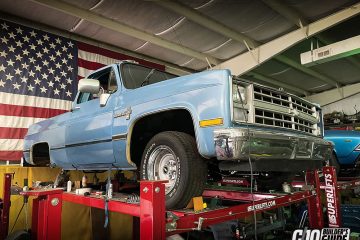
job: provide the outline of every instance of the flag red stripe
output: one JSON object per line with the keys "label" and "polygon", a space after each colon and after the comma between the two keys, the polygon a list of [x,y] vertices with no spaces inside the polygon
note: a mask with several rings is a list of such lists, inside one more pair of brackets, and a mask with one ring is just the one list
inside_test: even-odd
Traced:
{"label": "flag red stripe", "polygon": [[78,66],[81,67],[91,70],[96,70],[105,66],[107,65],[105,65],[100,63],[88,61],[80,58],[78,58]]}
{"label": "flag red stripe", "polygon": [[23,139],[26,134],[28,129],[26,128],[8,128],[0,127],[0,139]]}
{"label": "flag red stripe", "polygon": [[0,151],[0,160],[19,161],[17,160],[20,160],[21,159],[23,155],[22,151]]}
{"label": "flag red stripe", "polygon": [[109,50],[87,44],[86,43],[78,42],[78,46],[79,50],[81,50],[89,52],[96,54],[98,54],[115,59],[122,60],[134,60],[138,62],[143,65],[163,71],[165,70],[165,66],[163,65],[154,63],[140,59],[133,57],[120,53],[119,53]]}
{"label": "flag red stripe", "polygon": [[0,104],[0,115],[11,116],[27,117],[42,118],[48,118],[67,112],[66,110],[57,109],[43,108],[36,107],[22,106],[6,104]]}

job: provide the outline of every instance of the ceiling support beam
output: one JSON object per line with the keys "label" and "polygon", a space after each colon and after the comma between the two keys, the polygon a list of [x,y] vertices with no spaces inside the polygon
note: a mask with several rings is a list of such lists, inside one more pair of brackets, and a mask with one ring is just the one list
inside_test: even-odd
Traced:
{"label": "ceiling support beam", "polygon": [[249,76],[264,82],[274,85],[279,86],[287,90],[290,90],[300,94],[303,95],[307,96],[311,94],[311,93],[301,88],[295,87],[291,85],[281,82],[280,81],[273,78],[268,77],[254,71],[252,71],[248,73],[247,72],[246,76]]}
{"label": "ceiling support beam", "polygon": [[276,58],[278,61],[290,66],[294,68],[316,78],[325,83],[338,87],[339,85],[336,81],[324,75],[319,73],[316,71],[312,69],[299,64],[293,60],[283,55],[278,55]]}
{"label": "ceiling support beam", "polygon": [[88,10],[83,9],[71,4],[62,1],[52,0],[32,0],[32,1],[65,13],[88,21],[111,30],[131,36],[135,38],[143,40],[162,47],[206,62],[208,61],[212,64],[216,65],[221,62],[219,60],[209,55],[202,53],[181,45],[172,42],[141,30],[136,29],[128,25],[118,22],[95,13]]}
{"label": "ceiling support beam", "polygon": [[339,23],[357,15],[360,13],[360,3],[357,4],[316,21],[307,25],[302,28],[293,31],[278,38],[259,46],[252,50],[224,62],[216,66],[215,68],[220,69],[231,69],[235,75],[240,75],[245,73],[251,70],[261,64],[265,62],[301,41],[312,36],[321,32]]}
{"label": "ceiling support beam", "polygon": [[[256,47],[261,45],[261,43],[249,37],[230,28],[215,20],[210,18],[203,14],[183,4],[176,1],[155,1],[153,2],[161,6],[177,13],[187,18],[196,23],[214,31],[222,35],[230,38],[244,44],[248,45],[252,49]],[[296,69],[311,76],[316,77],[321,81],[325,83],[330,84],[336,87],[339,85],[336,81],[314,70],[309,70],[297,62],[289,59],[286,61],[283,59],[287,57],[274,56],[280,52],[275,50],[273,54],[269,59],[272,57],[277,60],[295,68]],[[240,66],[234,66],[230,67],[224,67],[231,69],[232,73],[236,75],[240,75],[243,73],[235,71],[235,70],[240,68]],[[290,12],[289,10],[288,15],[295,21],[298,17],[295,12]],[[252,58],[252,62],[256,59],[256,53],[251,52]],[[298,23],[300,27],[304,23]]]}
{"label": "ceiling support beam", "polygon": [[1,19],[13,22],[32,28],[34,28],[67,38],[71,37],[70,38],[74,40],[83,42],[88,44],[93,45],[113,51],[127,55],[136,58],[141,59],[155,63],[160,64],[165,66],[165,71],[178,75],[184,75],[191,74],[197,71],[187,68],[178,66],[178,65],[158,59],[136,52],[126,49],[120,48],[120,47],[105,43],[83,36],[81,36],[75,33],[69,33],[64,30],[60,30],[43,24],[32,22],[30,24],[29,20],[0,11]]}
{"label": "ceiling support beam", "polygon": [[309,24],[307,20],[306,20],[294,9],[284,4],[284,2],[282,2],[279,0],[262,0],[264,3],[288,20],[294,24],[301,28],[304,26]]}
{"label": "ceiling support beam", "polygon": [[251,48],[255,47],[259,45],[255,40],[245,35],[234,30],[219,22],[214,20],[203,14],[179,2],[175,1],[155,1],[153,2],[167,9],[177,13],[187,18],[196,23],[223,35],[242,43],[246,42]]}

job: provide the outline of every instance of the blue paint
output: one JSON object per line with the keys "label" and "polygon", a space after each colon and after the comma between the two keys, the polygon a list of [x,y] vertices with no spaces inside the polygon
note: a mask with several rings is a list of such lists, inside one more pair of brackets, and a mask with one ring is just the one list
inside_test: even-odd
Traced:
{"label": "blue paint", "polygon": [[[51,163],[66,169],[106,169],[110,167],[122,169],[137,169],[127,158],[130,154],[125,146],[131,138],[131,130],[138,120],[150,114],[173,109],[183,109],[189,112],[192,118],[199,153],[206,158],[216,158],[214,142],[214,128],[246,127],[245,123],[241,125],[232,123],[230,104],[232,100],[230,95],[231,83],[231,74],[229,70],[212,70],[170,79],[133,89],[128,89],[124,87],[122,74],[119,70],[126,62],[110,65],[98,70],[90,75],[91,76],[109,68],[114,70],[118,89],[110,95],[107,104],[100,108],[99,99],[95,99],[81,103],[77,103],[80,93],[76,96],[73,106],[73,111],[34,124],[30,127],[24,142],[24,151],[29,151],[34,144],[45,142],[49,143]],[[223,126],[200,128],[198,123],[202,120],[211,119],[223,117]],[[269,129],[280,133],[290,131],[302,136],[306,134],[297,131],[280,129],[270,127],[248,126],[252,128],[265,130]],[[129,119],[122,115],[131,107],[131,114]],[[31,163],[30,154],[25,152],[24,156],[26,161]],[[124,137],[117,139],[111,139],[118,135]]]}
{"label": "blue paint", "polygon": [[334,150],[337,157],[340,165],[350,165],[355,164],[357,159],[359,158],[360,152],[360,151],[355,151],[355,149],[360,143],[360,132],[355,131],[335,130],[327,130],[326,129],[324,138],[329,141],[333,142],[335,146]]}

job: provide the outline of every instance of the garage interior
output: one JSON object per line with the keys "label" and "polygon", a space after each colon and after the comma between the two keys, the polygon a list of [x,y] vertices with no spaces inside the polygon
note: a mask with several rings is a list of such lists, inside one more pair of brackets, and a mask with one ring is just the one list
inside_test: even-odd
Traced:
{"label": "garage interior", "polygon": [[[109,0],[1,0],[0,5],[0,187],[0,239],[166,239],[290,239],[296,229],[348,228],[352,239],[360,239],[360,175],[357,154],[358,146],[345,156],[339,155],[348,148],[343,143],[360,143],[360,136],[355,135],[360,128],[357,104],[360,98],[360,2],[356,0],[329,1],[259,0],[254,1],[214,0],[141,1]],[[286,93],[294,99],[299,99],[300,109],[308,108],[309,102],[319,104],[323,118],[320,122],[325,129],[325,138],[334,150],[332,157],[336,161],[327,160],[327,167],[305,173],[288,184],[279,183],[282,192],[261,190],[260,181],[254,182],[251,163],[247,177],[224,179],[222,174],[206,173],[214,186],[208,183],[202,196],[193,196],[185,211],[165,209],[165,185],[158,181],[139,181],[141,173],[116,166],[89,171],[73,170],[61,175],[61,167],[46,166],[34,167],[24,159],[24,145],[29,126],[43,120],[74,111],[79,100],[74,101],[79,94],[78,83],[96,70],[128,59],[149,68],[183,77],[185,84],[172,85],[175,89],[152,90],[185,92],[191,83],[187,80],[204,72],[228,69],[237,80],[271,87],[281,96]],[[132,131],[139,140],[138,150],[132,150],[135,165],[138,169],[147,143],[153,135],[148,135],[156,117],[140,121],[143,127]],[[165,118],[169,123],[159,122],[165,131],[177,124],[176,130],[194,136],[202,130],[188,128],[195,116],[189,116],[187,121],[181,121],[181,111],[175,111]],[[207,129],[227,123],[225,118],[209,117],[196,123]],[[109,196],[109,184],[134,200],[124,203]],[[64,193],[53,186],[65,175],[71,182],[74,194],[66,193],[66,180]],[[208,101],[199,103],[195,111],[206,111],[213,102],[223,101],[221,91],[218,96],[208,96]],[[82,191],[76,199],[75,189],[84,186],[84,181],[101,187],[87,196]],[[113,118],[128,120],[138,113],[135,107],[125,109]],[[336,219],[332,224],[327,192],[330,186],[332,190]],[[146,103],[146,88],[157,84],[144,84],[155,71],[150,71],[139,89],[144,87],[144,91],[135,96]],[[128,151],[130,129],[125,136],[118,134],[116,140],[124,141],[124,151]],[[163,195],[146,198],[144,188]],[[324,177],[327,173],[336,180],[327,186]],[[61,195],[59,204],[50,200]],[[278,199],[275,207],[271,203],[270,198]],[[142,104],[145,109],[156,103]],[[236,94],[243,104],[239,88]],[[298,124],[310,129],[305,121]],[[44,137],[56,139],[56,134]],[[231,204],[219,207],[228,200]],[[350,163],[350,155],[357,159]],[[53,212],[50,208],[62,206]],[[192,100],[202,99],[194,95]],[[270,118],[264,112],[263,119]],[[209,82],[199,77],[198,81]],[[305,143],[311,140],[301,138]],[[243,211],[249,208],[247,216]],[[262,89],[261,95],[268,94]],[[327,209],[324,213],[320,205]],[[193,101],[189,98],[181,101]]]}

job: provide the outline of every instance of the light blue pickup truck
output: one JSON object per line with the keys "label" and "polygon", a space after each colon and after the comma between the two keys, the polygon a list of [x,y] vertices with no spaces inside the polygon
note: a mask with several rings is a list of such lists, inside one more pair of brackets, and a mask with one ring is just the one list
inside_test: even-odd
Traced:
{"label": "light blue pickup truck", "polygon": [[316,105],[286,92],[256,84],[232,76],[229,70],[211,70],[180,77],[127,61],[109,65],[94,72],[85,79],[79,81],[79,90],[70,112],[36,123],[29,128],[24,145],[24,158],[30,164],[42,166],[57,166],[64,169],[93,170],[121,169],[126,170],[139,170],[142,179],[168,179],[166,186],[167,208],[179,208],[185,206],[193,196],[201,195],[207,178],[213,171],[229,173],[253,173],[269,176],[271,181],[280,176],[292,174],[300,171],[321,167],[324,161],[331,153],[330,145],[323,138],[323,126],[321,109]]}

